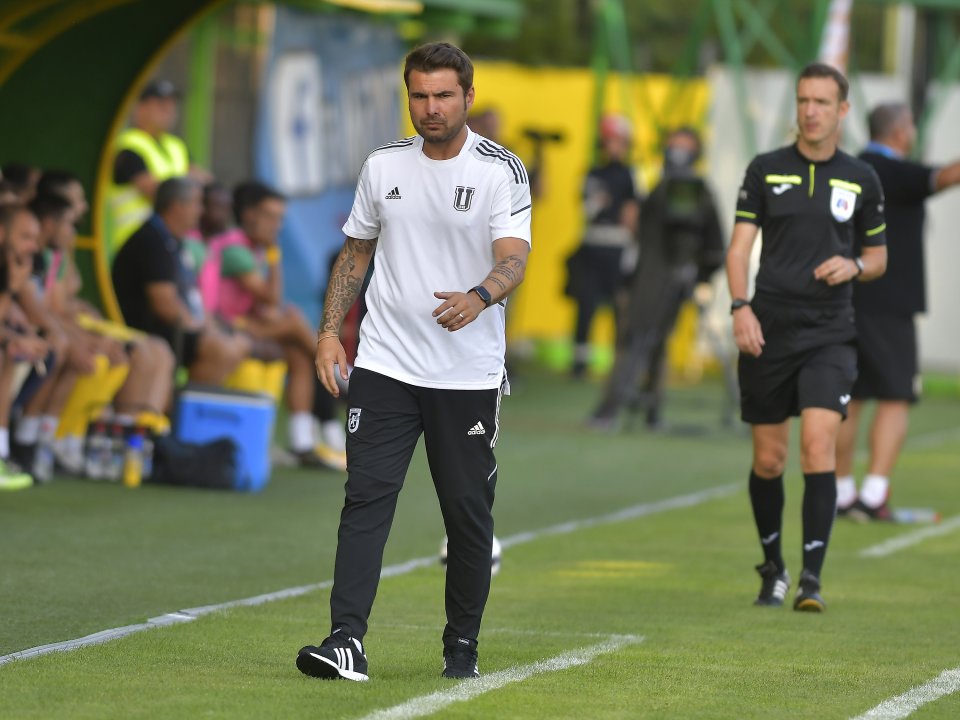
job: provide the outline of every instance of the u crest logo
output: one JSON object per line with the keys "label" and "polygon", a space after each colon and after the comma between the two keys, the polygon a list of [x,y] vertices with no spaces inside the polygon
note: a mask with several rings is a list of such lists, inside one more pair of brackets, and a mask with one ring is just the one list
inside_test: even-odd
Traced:
{"label": "u crest logo", "polygon": [[454,207],[456,210],[465,212],[469,210],[471,206],[473,196],[475,192],[475,187],[456,186],[455,190]]}

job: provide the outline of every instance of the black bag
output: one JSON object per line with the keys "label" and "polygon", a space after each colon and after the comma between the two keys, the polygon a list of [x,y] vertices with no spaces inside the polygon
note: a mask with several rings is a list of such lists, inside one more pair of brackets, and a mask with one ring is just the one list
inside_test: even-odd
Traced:
{"label": "black bag", "polygon": [[235,489],[238,471],[238,448],[235,442],[227,437],[203,444],[188,443],[177,439],[171,435],[157,437],[154,445],[153,468],[150,483],[217,489]]}

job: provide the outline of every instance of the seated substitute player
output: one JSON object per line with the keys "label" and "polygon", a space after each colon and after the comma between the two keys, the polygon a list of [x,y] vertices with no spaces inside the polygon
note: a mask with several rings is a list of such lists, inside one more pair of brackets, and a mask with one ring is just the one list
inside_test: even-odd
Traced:
{"label": "seated substitute player", "polygon": [[349,390],[346,499],[341,517],[331,600],[331,633],[320,645],[301,648],[296,663],[302,673],[319,678],[366,680],[368,663],[362,646],[381,571],[383,551],[407,468],[421,433],[449,540],[445,602],[447,622],[443,635],[444,678],[478,678],[477,647],[482,615],[490,589],[494,494],[498,470],[493,450],[499,433],[498,408],[506,389],[503,300],[522,282],[530,245],[531,203],[527,173],[521,161],[500,146],[470,131],[464,123],[474,98],[472,62],[461,50],[444,42],[421,46],[407,55],[404,73],[411,119],[418,134],[374,150],[363,165],[351,215],[343,228],[347,238],[332,273],[317,342],[316,365],[322,381],[331,395],[338,396],[336,372],[346,380],[346,356],[338,337],[343,318],[355,301],[375,249],[375,268],[366,293],[367,313],[362,322],[359,348]]}
{"label": "seated substitute player", "polygon": [[233,207],[238,227],[210,240],[206,261],[200,274],[200,284],[206,310],[234,326],[242,329],[259,342],[269,344],[285,359],[288,369],[285,397],[288,415],[290,449],[301,466],[314,467],[327,466],[327,461],[317,453],[311,410],[318,381],[313,360],[316,343],[313,331],[302,312],[294,305],[283,302],[283,281],[279,237],[286,209],[286,200],[282,194],[258,181],[245,181],[236,186],[233,196]]}
{"label": "seated substitute player", "polygon": [[[803,565],[793,609],[820,612],[827,606],[820,594],[820,576],[834,519],[836,499],[835,446],[856,375],[856,354],[851,282],[875,279],[884,273],[886,262],[882,190],[875,172],[867,164],[838,150],[839,126],[849,108],[847,79],[833,67],[815,62],[801,71],[796,88],[797,143],[755,157],[748,167],[738,201],[735,226],[726,264],[732,305],[734,335],[738,347],[742,419],[752,425],[753,459],[749,482],[751,502],[765,560],[757,569],[763,581],[757,605],[782,605],[790,583],[781,552],[781,534],[784,499],[783,474],[788,448],[790,416],[801,416],[801,467],[804,474],[803,521]],[[749,261],[754,242],[762,228],[763,240],[754,298],[747,300]],[[854,255],[854,247],[863,247],[861,256]]]}

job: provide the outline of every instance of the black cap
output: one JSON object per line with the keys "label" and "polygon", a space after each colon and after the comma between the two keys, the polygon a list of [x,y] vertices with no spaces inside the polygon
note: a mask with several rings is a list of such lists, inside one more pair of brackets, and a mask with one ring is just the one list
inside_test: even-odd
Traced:
{"label": "black cap", "polygon": [[141,93],[139,98],[141,101],[153,98],[180,98],[180,93],[173,83],[168,80],[155,80],[147,84]]}

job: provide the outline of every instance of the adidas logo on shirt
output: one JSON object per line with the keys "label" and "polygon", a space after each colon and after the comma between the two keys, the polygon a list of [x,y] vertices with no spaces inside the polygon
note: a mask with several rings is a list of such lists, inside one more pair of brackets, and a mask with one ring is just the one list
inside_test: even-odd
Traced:
{"label": "adidas logo on shirt", "polygon": [[402,199],[402,197],[398,188],[399,187],[393,187],[395,188],[386,194],[385,198],[386,200],[395,199]]}
{"label": "adidas logo on shirt", "polygon": [[484,435],[486,431],[481,422],[477,422],[468,432],[468,436],[477,435]]}

